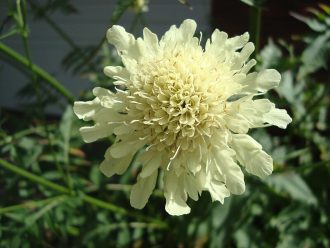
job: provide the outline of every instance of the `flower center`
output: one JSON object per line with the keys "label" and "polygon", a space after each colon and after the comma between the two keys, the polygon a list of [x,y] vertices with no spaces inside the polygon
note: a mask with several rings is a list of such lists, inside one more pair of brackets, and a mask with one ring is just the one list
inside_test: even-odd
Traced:
{"label": "flower center", "polygon": [[[194,140],[199,136],[211,136],[212,128],[221,128],[221,112],[223,112],[225,101],[223,91],[220,95],[221,87],[218,83],[219,73],[209,68],[200,64],[204,62],[202,51],[183,56],[183,53],[173,53],[166,56],[159,60],[148,60],[140,62],[141,71],[132,78],[132,84],[129,88],[131,100],[128,108],[140,122],[136,124],[136,130],[143,133],[143,137],[148,137],[148,144],[155,146],[160,151],[165,149],[174,154],[180,146],[180,150],[188,150],[193,151],[196,147]],[[214,83],[205,82],[206,78]]]}

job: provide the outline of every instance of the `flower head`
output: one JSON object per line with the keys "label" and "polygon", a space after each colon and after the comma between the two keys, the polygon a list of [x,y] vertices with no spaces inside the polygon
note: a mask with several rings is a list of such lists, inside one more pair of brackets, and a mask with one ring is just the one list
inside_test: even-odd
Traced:
{"label": "flower head", "polygon": [[102,172],[107,176],[125,173],[134,155],[139,151],[137,160],[143,166],[131,191],[130,200],[132,206],[139,209],[144,207],[155,186],[159,173],[163,174],[164,195],[166,199],[166,211],[173,215],[189,214],[190,208],[186,203],[188,196],[197,201],[202,191],[209,191],[213,200],[222,201],[231,194],[241,194],[245,191],[244,175],[241,168],[245,167],[246,171],[262,178],[272,173],[273,167],[272,158],[262,150],[262,146],[247,134],[249,129],[273,125],[284,128],[292,121],[285,110],[275,108],[274,104],[266,99],[252,99],[256,95],[260,95],[279,84],[281,78],[279,73],[272,69],[248,73],[257,61],[248,59],[254,49],[254,45],[250,42],[248,33],[230,39],[225,32],[215,30],[203,49],[198,38],[194,36],[197,24],[192,20],[185,20],[179,28],[172,26],[160,40],[147,27],[143,31],[143,38],[135,38],[120,26],[112,26],[107,33],[107,40],[116,47],[124,66],[108,66],[103,70],[106,75],[116,80],[114,84],[118,87],[116,93],[103,88],[94,88],[95,99],[88,102],[75,102],[74,109],[76,115],[83,120],[93,120],[96,125],[80,128],[82,136],[87,143],[115,134],[116,142],[105,152],[105,158],[100,167]]}
{"label": "flower head", "polygon": [[149,8],[148,7],[148,2],[150,1],[146,0],[134,0],[131,5],[130,7],[133,11],[137,13],[148,12]]}

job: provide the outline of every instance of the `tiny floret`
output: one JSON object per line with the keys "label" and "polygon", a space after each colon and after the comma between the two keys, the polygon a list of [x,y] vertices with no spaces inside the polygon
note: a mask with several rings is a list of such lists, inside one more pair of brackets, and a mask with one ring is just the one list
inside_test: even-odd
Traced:
{"label": "tiny floret", "polygon": [[162,180],[167,212],[172,215],[188,214],[190,209],[186,202],[189,197],[196,201],[203,191],[208,191],[214,201],[224,202],[224,198],[234,194],[242,194],[245,190],[244,175],[242,169],[261,178],[271,175],[273,168],[273,161],[258,142],[248,135],[249,129],[274,125],[284,129],[292,120],[285,110],[276,108],[274,104],[267,99],[253,99],[256,95],[260,96],[278,85],[282,77],[275,69],[267,69],[260,72],[249,72],[256,63],[255,59],[248,59],[254,50],[254,45],[250,42],[248,33],[229,39],[227,34],[216,29],[206,43],[205,48],[201,47],[199,38],[195,37],[196,23],[192,20],[186,20],[178,27],[172,26],[160,39],[146,27],[143,31],[143,38],[136,38],[131,34],[127,33],[123,27],[115,25],[107,31],[107,39],[116,49],[124,66],[108,66],[104,68],[104,73],[115,80],[116,92],[101,88],[94,88],[93,93],[96,99],[85,102],[74,102],[74,112],[79,118],[87,121],[94,120],[94,125],[80,128],[81,134],[85,142],[92,142],[115,134],[117,140],[105,153],[105,158],[99,167],[108,178],[115,174],[123,174],[128,168],[133,156],[137,154],[137,162],[142,166],[131,191],[130,202],[133,207],[140,209],[145,206],[156,185],[158,180]]}

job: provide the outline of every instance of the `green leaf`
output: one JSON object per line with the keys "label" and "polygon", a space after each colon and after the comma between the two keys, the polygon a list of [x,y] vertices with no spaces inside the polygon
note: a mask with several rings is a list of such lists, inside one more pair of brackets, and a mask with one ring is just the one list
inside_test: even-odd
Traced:
{"label": "green leaf", "polygon": [[276,66],[282,56],[282,53],[278,46],[270,39],[268,42],[267,46],[264,47],[260,53],[261,63],[262,61],[261,70],[268,68],[271,68]]}
{"label": "green leaf", "polygon": [[292,16],[296,19],[302,22],[303,22],[308,25],[308,27],[314,31],[319,32],[323,32],[327,30],[327,25],[324,24],[320,22],[313,18],[309,18],[298,14],[296,13],[291,13],[291,17]]}
{"label": "green leaf", "polygon": [[314,40],[312,42],[304,51],[301,58],[303,63],[303,65],[300,69],[298,74],[299,74],[300,79],[301,78],[310,73],[312,73],[323,67],[326,68],[327,62],[329,58],[330,46],[330,31],[328,31],[324,34],[320,35]]}
{"label": "green leaf", "polygon": [[281,194],[285,193],[289,195],[292,199],[302,202],[309,205],[315,205],[317,204],[317,200],[316,198],[304,180],[297,174],[293,172],[288,173],[276,174],[275,174],[267,178],[266,183],[267,183],[272,187],[273,187],[275,191],[279,192]]}
{"label": "green leaf", "polygon": [[73,120],[73,113],[72,106],[68,106],[62,118],[60,125],[60,131],[62,135],[63,139],[63,146],[65,162],[68,163],[69,150],[70,146],[71,133]]}
{"label": "green leaf", "polygon": [[293,83],[293,75],[292,71],[287,71],[283,73],[282,74],[282,79],[280,84],[278,88],[276,89],[279,94],[283,97],[290,103],[296,103],[295,93]]}
{"label": "green leaf", "polygon": [[117,22],[121,17],[124,13],[128,7],[129,7],[133,4],[134,0],[119,0],[116,5],[113,11],[112,15],[112,19],[111,19],[113,24],[117,23]]}
{"label": "green leaf", "polygon": [[239,0],[242,2],[252,7],[262,7],[267,0]]}

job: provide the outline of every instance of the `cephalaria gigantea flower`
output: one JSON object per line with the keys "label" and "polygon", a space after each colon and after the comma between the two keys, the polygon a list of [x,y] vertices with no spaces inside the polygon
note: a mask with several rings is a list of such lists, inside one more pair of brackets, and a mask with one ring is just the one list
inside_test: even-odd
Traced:
{"label": "cephalaria gigantea flower", "polygon": [[107,31],[107,39],[116,48],[124,66],[108,66],[104,68],[104,73],[115,80],[116,93],[103,88],[94,88],[93,93],[96,99],[85,102],[74,102],[74,112],[79,118],[87,121],[94,120],[94,125],[80,128],[81,134],[85,142],[92,142],[115,134],[117,140],[105,153],[105,158],[100,167],[101,171],[109,177],[115,174],[123,174],[127,169],[134,155],[138,153],[137,162],[142,166],[130,195],[130,202],[133,207],[140,209],[145,206],[157,183],[158,179],[162,181],[166,201],[165,210],[172,215],[188,214],[190,209],[186,202],[189,197],[197,201],[202,191],[209,191],[212,199],[221,202],[231,194],[242,194],[245,190],[243,167],[247,172],[263,178],[271,174],[273,169],[273,159],[262,150],[262,146],[247,134],[249,129],[274,125],[284,129],[292,120],[285,110],[276,108],[274,104],[267,99],[253,99],[278,85],[282,76],[274,69],[267,69],[260,72],[249,72],[256,63],[254,59],[248,60],[254,49],[254,45],[250,42],[248,33],[229,39],[227,34],[216,29],[206,42],[205,49],[200,44],[200,39],[194,36],[197,24],[192,20],[185,20],[179,27],[173,26],[160,39],[146,27],[143,31],[143,38],[136,38],[131,34],[127,33],[123,27],[115,25]]}

